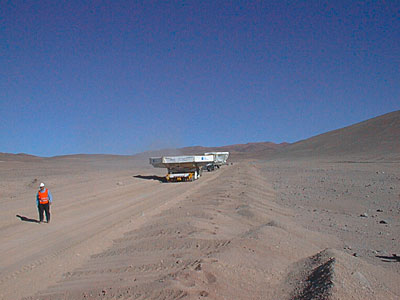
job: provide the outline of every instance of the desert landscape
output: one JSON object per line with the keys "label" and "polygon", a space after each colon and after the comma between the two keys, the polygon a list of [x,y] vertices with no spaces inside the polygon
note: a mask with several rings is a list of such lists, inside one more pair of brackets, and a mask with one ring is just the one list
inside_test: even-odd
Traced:
{"label": "desert landscape", "polygon": [[[231,151],[228,164],[213,172],[204,172],[202,177],[194,182],[164,183],[165,170],[153,168],[148,162],[151,152],[130,156],[104,155],[75,155],[45,158],[21,154],[0,154],[0,200],[3,208],[0,213],[0,299],[283,299],[400,299],[400,110],[379,117],[291,144],[258,143],[211,148],[193,147],[164,151],[178,154],[201,153],[208,151]],[[41,181],[52,191],[54,200],[51,209],[51,224],[38,223],[35,196]]]}

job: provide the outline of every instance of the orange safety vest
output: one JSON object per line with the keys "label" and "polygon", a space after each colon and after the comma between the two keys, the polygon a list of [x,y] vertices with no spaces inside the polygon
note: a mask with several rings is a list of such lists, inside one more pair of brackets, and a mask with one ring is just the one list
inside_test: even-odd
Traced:
{"label": "orange safety vest", "polygon": [[49,189],[45,189],[42,193],[39,189],[38,195],[40,205],[41,204],[45,204],[49,203],[48,190]]}

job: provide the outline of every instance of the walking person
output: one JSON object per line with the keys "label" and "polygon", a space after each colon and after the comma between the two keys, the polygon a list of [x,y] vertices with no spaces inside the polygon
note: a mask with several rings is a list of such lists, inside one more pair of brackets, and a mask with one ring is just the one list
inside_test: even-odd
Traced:
{"label": "walking person", "polygon": [[36,200],[39,214],[39,222],[42,223],[43,221],[44,213],[45,211],[46,217],[46,222],[49,223],[50,221],[50,206],[52,202],[52,196],[49,190],[45,187],[44,183],[40,183],[39,190],[37,194]]}

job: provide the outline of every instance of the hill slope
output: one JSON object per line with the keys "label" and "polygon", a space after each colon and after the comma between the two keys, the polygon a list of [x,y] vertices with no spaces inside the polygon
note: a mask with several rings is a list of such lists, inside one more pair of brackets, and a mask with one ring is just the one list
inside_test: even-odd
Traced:
{"label": "hill slope", "polygon": [[6,153],[0,152],[0,161],[12,161],[27,162],[38,161],[42,159],[41,157],[31,155],[23,153],[14,154],[12,153]]}
{"label": "hill slope", "polygon": [[292,158],[305,157],[332,158],[358,160],[377,160],[381,161],[390,160],[400,161],[400,111],[396,111],[384,115],[361,122],[344,128],[332,131],[297,142],[286,147],[272,157],[276,158]]}

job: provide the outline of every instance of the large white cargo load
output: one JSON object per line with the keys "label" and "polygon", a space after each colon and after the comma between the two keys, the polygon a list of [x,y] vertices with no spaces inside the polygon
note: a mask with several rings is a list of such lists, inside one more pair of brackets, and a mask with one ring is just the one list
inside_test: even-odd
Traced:
{"label": "large white cargo load", "polygon": [[191,156],[170,156],[156,157],[150,158],[150,165],[151,163],[154,167],[163,168],[168,168],[172,166],[178,165],[187,167],[196,166],[194,165],[200,166],[208,164],[206,163],[214,162],[214,156],[212,155],[195,155]]}
{"label": "large white cargo load", "polygon": [[230,153],[228,152],[209,152],[204,154],[205,155],[213,155],[214,157],[214,164],[217,165],[222,165],[226,164],[226,162],[228,158]]}
{"label": "large white cargo load", "polygon": [[150,164],[158,168],[168,168],[168,173],[166,177],[167,181],[192,181],[199,178],[201,174],[202,167],[210,163],[214,162],[214,155],[188,155],[186,156],[173,156],[153,157],[149,159]]}

